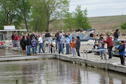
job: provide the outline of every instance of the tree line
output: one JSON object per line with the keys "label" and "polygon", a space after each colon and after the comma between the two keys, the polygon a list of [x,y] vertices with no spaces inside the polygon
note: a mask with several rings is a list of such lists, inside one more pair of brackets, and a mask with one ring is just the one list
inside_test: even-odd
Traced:
{"label": "tree line", "polygon": [[[38,32],[43,31],[49,31],[50,29],[49,30],[50,23],[53,23],[55,21],[62,20],[63,22],[63,30],[70,30],[83,28],[84,29],[91,28],[91,26],[89,22],[88,21],[87,14],[87,10],[81,10],[81,8],[79,5],[74,12],[69,12],[69,0],[0,0],[0,29],[3,29],[3,26],[6,25],[15,25],[17,29],[18,27],[19,29],[24,28],[22,29],[26,28],[29,31],[34,31]],[[55,24],[52,25],[58,25],[59,23]]]}

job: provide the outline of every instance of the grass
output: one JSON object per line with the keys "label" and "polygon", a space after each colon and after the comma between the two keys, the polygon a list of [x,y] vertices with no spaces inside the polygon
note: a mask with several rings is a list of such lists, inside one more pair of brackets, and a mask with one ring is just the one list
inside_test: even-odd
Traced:
{"label": "grass", "polygon": [[95,28],[97,30],[95,31],[102,32],[110,32],[118,28],[120,28],[120,25],[126,22],[126,15],[122,15],[118,16],[111,16],[97,17],[90,17],[89,20],[90,24],[91,22],[92,28]]}
{"label": "grass", "polygon": [[[109,16],[95,17],[89,17],[89,21],[92,27],[92,28],[96,29],[97,32],[105,32],[103,33],[108,32],[112,32],[116,29],[118,29],[116,28],[120,29],[120,25],[126,22],[126,15],[119,15],[121,16],[117,15],[119,16]],[[61,30],[65,28],[63,28],[64,26],[63,27],[64,23],[63,20],[58,20],[56,21],[51,24],[50,25],[50,29],[51,31],[55,31],[56,33],[57,30]],[[124,31],[123,29],[122,32],[126,32],[126,30]]]}

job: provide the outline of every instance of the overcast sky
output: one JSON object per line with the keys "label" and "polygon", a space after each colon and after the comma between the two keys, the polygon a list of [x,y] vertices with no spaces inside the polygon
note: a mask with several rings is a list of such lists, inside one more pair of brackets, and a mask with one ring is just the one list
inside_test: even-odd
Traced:
{"label": "overcast sky", "polygon": [[125,15],[126,13],[126,0],[71,0],[70,5],[70,11],[74,11],[77,6],[77,5],[81,5],[82,10],[83,9],[87,8],[88,12],[88,16],[90,17],[99,16],[105,16],[120,15]]}

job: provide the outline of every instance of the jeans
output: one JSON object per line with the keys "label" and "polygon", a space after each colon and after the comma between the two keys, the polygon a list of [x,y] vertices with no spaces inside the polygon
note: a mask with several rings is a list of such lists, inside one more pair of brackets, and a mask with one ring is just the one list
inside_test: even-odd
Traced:
{"label": "jeans", "polygon": [[26,53],[27,55],[31,55],[31,45],[27,45],[26,48]]}
{"label": "jeans", "polygon": [[80,56],[80,49],[78,48],[76,48],[77,55]]}
{"label": "jeans", "polygon": [[13,40],[13,47],[18,47],[18,41],[17,40]]}
{"label": "jeans", "polygon": [[70,45],[68,44],[66,44],[66,54],[70,54]]}
{"label": "jeans", "polygon": [[124,65],[125,65],[125,56],[121,55],[120,56],[121,64]]}
{"label": "jeans", "polygon": [[107,60],[106,53],[106,52],[104,48],[101,48],[99,49],[100,53],[101,59],[103,59]]}
{"label": "jeans", "polygon": [[56,51],[58,49],[59,41],[56,40]]}
{"label": "jeans", "polygon": [[38,46],[35,46],[35,53],[38,53]]}
{"label": "jeans", "polygon": [[35,54],[36,54],[36,47],[32,47],[32,53]]}
{"label": "jeans", "polygon": [[15,46],[15,40],[12,40],[12,44],[14,48]]}
{"label": "jeans", "polygon": [[45,53],[44,48],[42,47],[44,47],[43,43],[39,43],[39,53],[41,53],[41,49],[43,53]]}
{"label": "jeans", "polygon": [[59,48],[59,54],[62,53],[63,55],[63,44],[61,43],[60,42],[58,46]]}
{"label": "jeans", "polygon": [[109,59],[113,58],[112,57],[112,48],[114,47],[110,46],[112,47],[108,47],[108,49]]}

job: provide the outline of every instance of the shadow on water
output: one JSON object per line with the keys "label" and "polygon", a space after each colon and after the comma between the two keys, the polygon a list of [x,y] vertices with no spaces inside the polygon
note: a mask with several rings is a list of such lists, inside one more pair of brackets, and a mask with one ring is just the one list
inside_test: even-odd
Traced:
{"label": "shadow on water", "polygon": [[4,62],[0,63],[0,84],[126,84],[125,78],[126,79],[125,75],[120,74],[111,72],[109,72],[102,70],[94,68],[87,67],[83,67],[75,64],[72,64],[65,62],[57,60],[53,60],[48,59],[44,60],[28,61],[26,61]]}

